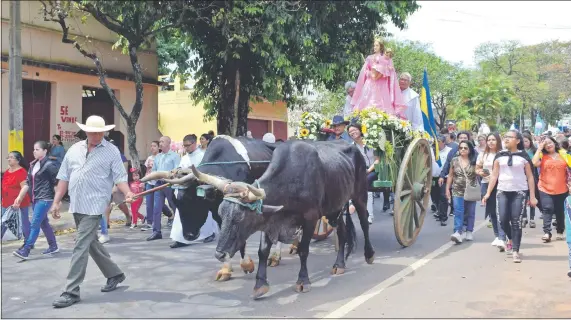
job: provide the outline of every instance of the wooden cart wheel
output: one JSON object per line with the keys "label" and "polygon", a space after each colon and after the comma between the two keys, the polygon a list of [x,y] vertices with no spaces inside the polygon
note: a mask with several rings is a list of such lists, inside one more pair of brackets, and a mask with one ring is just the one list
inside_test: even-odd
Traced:
{"label": "wooden cart wheel", "polygon": [[334,230],[334,228],[330,225],[325,217],[323,217],[317,221],[313,236],[312,238],[317,241],[325,240]]}
{"label": "wooden cart wheel", "polygon": [[422,227],[429,204],[432,176],[432,158],[429,141],[418,138],[411,142],[406,151],[400,166],[395,189],[394,210],[394,214],[393,218],[395,234],[397,240],[402,246],[407,247],[414,243]]}

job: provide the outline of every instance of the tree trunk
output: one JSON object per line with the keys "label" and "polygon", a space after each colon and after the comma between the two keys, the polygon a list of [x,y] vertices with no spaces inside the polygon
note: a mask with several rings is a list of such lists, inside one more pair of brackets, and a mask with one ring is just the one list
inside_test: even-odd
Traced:
{"label": "tree trunk", "polygon": [[248,123],[247,125],[248,120],[249,106],[250,94],[248,90],[246,90],[244,84],[241,87],[241,92],[240,97],[238,114],[237,127],[236,136],[245,136],[248,130]]}
{"label": "tree trunk", "polygon": [[237,136],[238,121],[239,117],[240,91],[240,71],[239,66],[236,70],[235,74],[234,85],[234,100],[232,108],[233,114],[233,119],[231,127],[232,128],[231,135],[233,136]]}
{"label": "tree trunk", "polygon": [[236,87],[235,83],[236,77],[236,69],[230,61],[225,66],[222,75],[221,83],[223,83],[221,95],[221,102],[217,103],[218,107],[217,114],[217,130],[219,135],[226,135],[235,136],[234,122],[235,116],[234,108],[236,103],[237,96],[235,92]]}

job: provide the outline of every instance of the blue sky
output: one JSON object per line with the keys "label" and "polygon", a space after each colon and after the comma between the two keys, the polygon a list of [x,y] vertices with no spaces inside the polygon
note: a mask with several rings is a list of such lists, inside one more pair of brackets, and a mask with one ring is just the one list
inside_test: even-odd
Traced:
{"label": "blue sky", "polygon": [[473,51],[482,42],[498,42],[504,40],[520,40],[525,46],[551,40],[571,41],[571,1],[419,1],[421,8],[407,19],[408,28],[402,31],[390,24],[387,28],[397,40],[408,40],[419,41],[432,44],[433,51],[438,55],[449,61],[458,62],[463,62],[465,66],[474,66]]}

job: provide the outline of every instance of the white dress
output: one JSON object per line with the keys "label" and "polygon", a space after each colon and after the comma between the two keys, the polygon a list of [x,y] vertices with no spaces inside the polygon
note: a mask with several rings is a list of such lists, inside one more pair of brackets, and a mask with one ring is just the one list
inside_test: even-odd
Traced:
{"label": "white dress", "polygon": [[[186,244],[201,243],[206,238],[212,235],[217,235],[219,232],[219,228],[217,223],[212,217],[212,213],[209,211],[207,219],[200,229],[200,237],[193,241],[189,241],[184,238],[182,225],[178,209],[177,208],[175,215],[171,231],[170,238],[174,241]],[[179,166],[181,168],[189,168],[192,164],[197,165],[201,162],[204,152],[198,147],[192,154],[188,154],[182,157]],[[178,189],[175,189],[175,197],[178,196]]]}

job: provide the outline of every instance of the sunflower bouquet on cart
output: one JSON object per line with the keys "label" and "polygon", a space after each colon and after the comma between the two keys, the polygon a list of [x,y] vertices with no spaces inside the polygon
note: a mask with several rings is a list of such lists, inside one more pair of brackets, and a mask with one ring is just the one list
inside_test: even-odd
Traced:
{"label": "sunflower bouquet on cart", "polygon": [[327,128],[331,125],[331,120],[325,119],[322,114],[315,112],[304,112],[301,116],[301,118],[297,132],[297,136],[299,139],[310,140],[325,140],[327,136],[327,133],[322,132],[322,129]]}
{"label": "sunflower bouquet on cart", "polygon": [[381,162],[379,166],[382,170],[388,170],[384,175],[395,182],[398,171],[397,161],[403,157],[406,149],[412,140],[419,138],[423,138],[432,141],[430,135],[424,131],[414,130],[410,122],[408,121],[386,113],[374,107],[370,107],[362,110],[353,112],[351,116],[354,122],[359,122],[361,125],[361,130],[363,134],[363,140],[366,146],[374,150],[375,155],[379,157]]}

